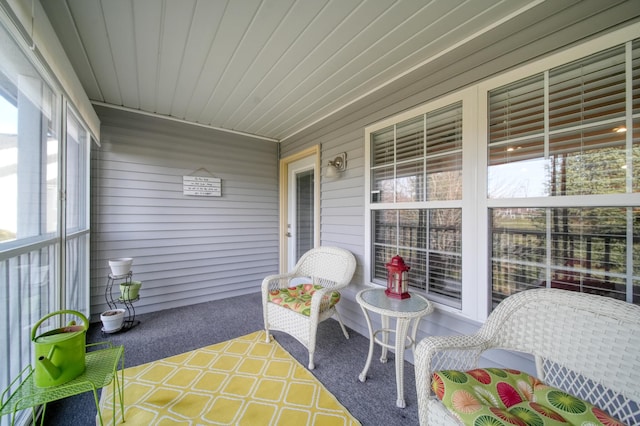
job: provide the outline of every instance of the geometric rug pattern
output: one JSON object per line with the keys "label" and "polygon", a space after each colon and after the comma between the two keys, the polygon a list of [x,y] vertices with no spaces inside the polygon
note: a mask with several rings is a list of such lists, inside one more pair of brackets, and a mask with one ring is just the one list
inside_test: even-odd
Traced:
{"label": "geometric rug pattern", "polygon": [[[314,376],[273,339],[266,344],[264,331],[259,331],[248,335],[124,370],[125,425],[247,425],[299,425],[344,426],[360,424]],[[112,386],[101,389],[100,408],[105,424],[112,422]],[[116,421],[121,422],[120,407],[116,404]]]}

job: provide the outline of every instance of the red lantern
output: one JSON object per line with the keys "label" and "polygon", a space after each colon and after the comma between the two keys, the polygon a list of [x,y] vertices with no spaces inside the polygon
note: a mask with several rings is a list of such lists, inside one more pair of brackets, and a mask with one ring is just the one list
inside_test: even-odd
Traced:
{"label": "red lantern", "polygon": [[410,267],[405,264],[403,258],[396,254],[386,266],[388,272],[387,281],[387,288],[384,293],[389,297],[393,298],[402,299],[409,298],[410,296],[408,289],[407,272],[409,271]]}

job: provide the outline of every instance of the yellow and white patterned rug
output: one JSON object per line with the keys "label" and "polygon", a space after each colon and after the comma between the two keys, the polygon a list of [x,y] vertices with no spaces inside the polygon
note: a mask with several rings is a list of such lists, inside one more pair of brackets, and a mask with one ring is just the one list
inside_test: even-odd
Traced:
{"label": "yellow and white patterned rug", "polygon": [[[285,425],[361,425],[314,376],[273,339],[266,344],[264,330],[249,335],[124,370],[125,425]],[[100,408],[105,424],[112,422],[112,385],[103,388],[100,400]],[[117,422],[122,420],[117,403]]]}

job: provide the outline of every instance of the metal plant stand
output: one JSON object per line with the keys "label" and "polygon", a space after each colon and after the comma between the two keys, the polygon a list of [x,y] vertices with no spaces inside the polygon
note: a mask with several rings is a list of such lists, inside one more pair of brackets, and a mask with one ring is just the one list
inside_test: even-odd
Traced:
{"label": "metal plant stand", "polygon": [[136,314],[133,303],[139,300],[138,294],[134,299],[124,298],[121,296],[114,298],[113,293],[114,284],[120,285],[121,284],[131,285],[133,271],[129,271],[127,274],[121,275],[114,275],[110,273],[108,276],[107,283],[105,290],[105,299],[110,309],[117,309],[118,305],[122,305],[126,309],[126,313],[122,328],[112,332],[122,331],[126,331],[141,323],[140,321],[135,319]]}

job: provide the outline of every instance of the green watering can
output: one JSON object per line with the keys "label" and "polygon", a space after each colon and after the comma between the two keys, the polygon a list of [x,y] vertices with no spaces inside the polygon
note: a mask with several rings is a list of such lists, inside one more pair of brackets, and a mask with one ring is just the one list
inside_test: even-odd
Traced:
{"label": "green watering can", "polygon": [[[83,373],[85,369],[86,341],[86,332],[89,327],[89,321],[82,313],[71,310],[63,310],[48,314],[38,321],[32,329],[31,338],[35,346],[35,365],[34,376],[36,387],[47,387],[59,385],[68,382]],[[84,325],[76,325],[76,321],[71,321],[67,326],[46,332],[36,338],[36,332],[39,326],[50,317],[61,314],[69,314],[77,316],[82,319]]]}

